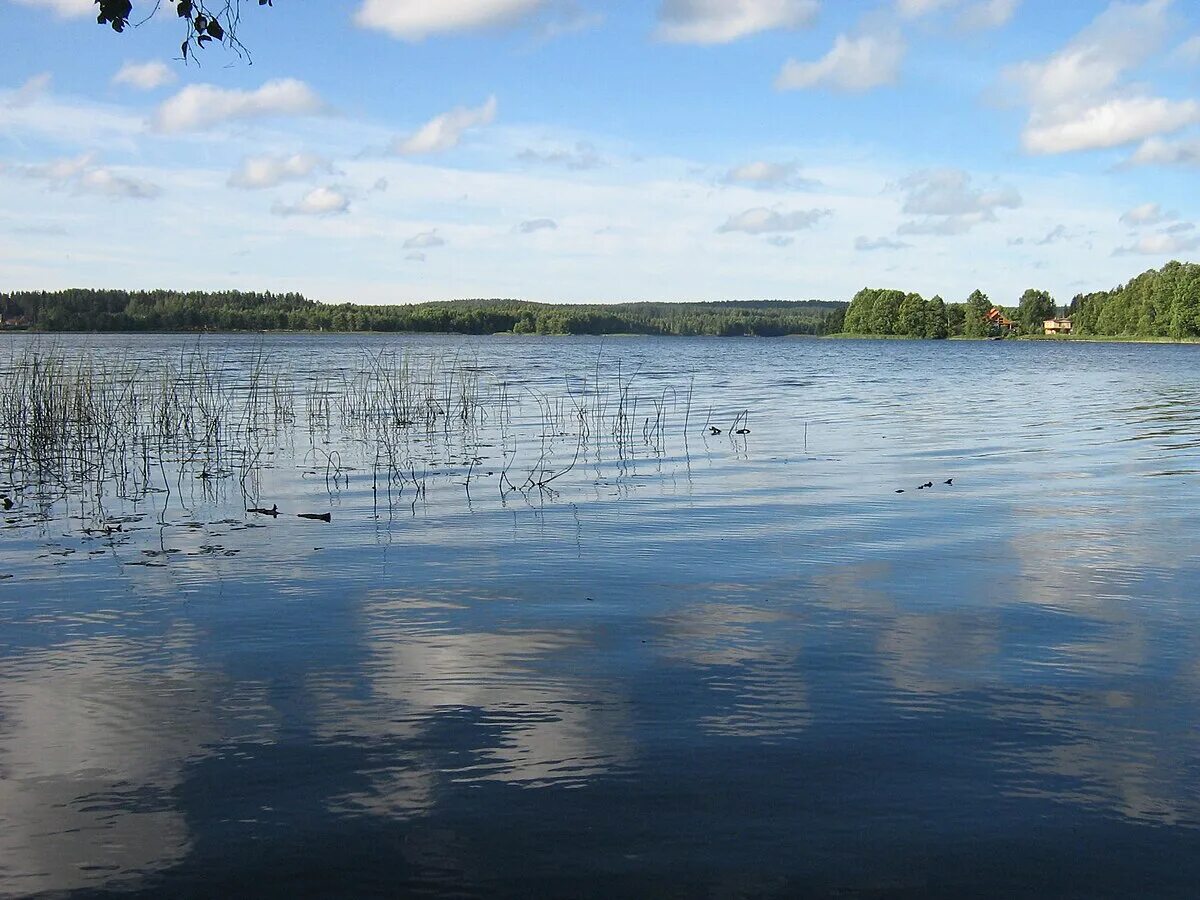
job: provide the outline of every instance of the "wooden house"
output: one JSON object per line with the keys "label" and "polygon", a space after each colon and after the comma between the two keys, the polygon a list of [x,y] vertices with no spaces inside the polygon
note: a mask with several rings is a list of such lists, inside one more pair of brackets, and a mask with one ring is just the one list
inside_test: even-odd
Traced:
{"label": "wooden house", "polygon": [[1019,324],[1005,316],[998,308],[994,307],[989,310],[985,317],[986,321],[994,328],[1002,332],[1016,332],[1019,328]]}

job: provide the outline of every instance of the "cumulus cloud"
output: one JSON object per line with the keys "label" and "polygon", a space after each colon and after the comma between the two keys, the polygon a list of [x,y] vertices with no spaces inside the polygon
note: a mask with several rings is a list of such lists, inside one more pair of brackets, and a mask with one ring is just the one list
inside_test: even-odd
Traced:
{"label": "cumulus cloud", "polygon": [[275,156],[269,155],[245,157],[236,171],[232,173],[228,181],[229,186],[239,188],[252,190],[273,187],[287,181],[304,179],[320,171],[329,172],[332,167],[328,160],[312,154],[299,153],[288,156]]}
{"label": "cumulus cloud", "polygon": [[1181,43],[1172,53],[1172,58],[1177,61],[1186,65],[1191,65],[1200,64],[1200,35],[1195,35]]}
{"label": "cumulus cloud", "polygon": [[906,52],[906,45],[899,31],[856,36],[838,35],[831,50],[818,61],[802,62],[792,59],[787,60],[776,78],[775,87],[781,90],[793,90],[824,86],[847,92],[860,92],[895,83]]}
{"label": "cumulus cloud", "polygon": [[497,99],[492,95],[482,106],[475,108],[459,107],[437,116],[407,137],[397,139],[392,146],[395,152],[404,155],[415,155],[442,152],[456,147],[467,130],[490,124],[495,120],[497,109]]}
{"label": "cumulus cloud", "polygon": [[904,214],[921,217],[902,224],[898,230],[898,234],[936,234],[949,235],[965,233],[980,223],[995,221],[997,209],[1020,207],[1022,200],[1015,188],[1004,186],[987,189],[973,187],[969,173],[956,169],[938,169],[914,173],[897,183],[897,187],[906,194],[901,209]]}
{"label": "cumulus cloud", "polygon": [[581,141],[576,143],[572,149],[556,149],[541,151],[530,148],[523,149],[515,156],[521,163],[560,166],[570,170],[580,171],[598,168],[606,163],[590,142]]}
{"label": "cumulus cloud", "polygon": [[325,107],[321,100],[307,84],[296,79],[286,78],[270,80],[255,90],[224,89],[208,84],[190,85],[160,105],[154,116],[153,124],[157,131],[170,133],[202,129],[233,120],[249,120],[268,117],[309,115],[321,112]]}
{"label": "cumulus cloud", "polygon": [[916,18],[938,12],[956,4],[959,0],[897,0],[896,7],[898,14],[905,18]]}
{"label": "cumulus cloud", "polygon": [[1119,221],[1123,224],[1134,227],[1152,226],[1175,220],[1178,216],[1177,212],[1163,210],[1158,203],[1149,202],[1133,208],[1121,215]]}
{"label": "cumulus cloud", "polygon": [[1126,163],[1133,165],[1167,165],[1200,166],[1200,139],[1176,140],[1172,141],[1153,136],[1142,143]]}
{"label": "cumulus cloud", "polygon": [[754,161],[730,169],[723,178],[725,183],[765,189],[772,189],[786,187],[810,187],[816,185],[815,181],[799,176],[799,166],[795,162],[776,163],[764,161]]}
{"label": "cumulus cloud", "polygon": [[81,192],[121,198],[140,199],[151,199],[161,194],[161,188],[155,184],[142,180],[116,174],[107,168],[99,167],[82,172],[76,183],[77,190]]}
{"label": "cumulus cloud", "polygon": [[95,0],[14,0],[19,5],[44,9],[53,13],[60,18],[68,18],[90,16],[94,16],[96,12]]}
{"label": "cumulus cloud", "polygon": [[1148,0],[1142,3],[1113,3],[1064,47],[1043,61],[1025,63],[1005,69],[1005,81],[1019,89],[1031,111],[1023,135],[1023,145],[1029,153],[1050,154],[1115,147],[1179,129],[1200,119],[1200,103],[1149,96],[1142,88],[1124,83],[1129,72],[1157,54],[1170,33],[1170,0]]}
{"label": "cumulus cloud", "polygon": [[1176,233],[1161,232],[1142,236],[1132,244],[1116,248],[1113,252],[1112,256],[1135,255],[1169,256],[1192,251],[1200,248],[1200,236],[1183,237]]}
{"label": "cumulus cloud", "polygon": [[707,45],[728,43],[756,33],[781,28],[792,29],[810,24],[819,10],[819,0],[663,0],[659,9],[658,37],[664,41]]}
{"label": "cumulus cloud", "polygon": [[805,230],[812,227],[825,217],[832,215],[832,211],[828,209],[813,209],[782,212],[764,207],[754,207],[731,217],[716,230],[720,233],[739,232],[754,235]]}
{"label": "cumulus cloud", "polygon": [[10,108],[17,108],[27,106],[49,91],[53,78],[52,73],[46,72],[31,76],[17,88],[9,93],[3,105]]}
{"label": "cumulus cloud", "polygon": [[1024,133],[1024,145],[1028,151],[1037,154],[1053,154],[1084,150],[1116,147],[1135,142],[1157,134],[1173,132],[1200,120],[1200,103],[1193,101],[1174,101],[1161,98],[1132,97],[1115,99],[1079,111],[1068,117],[1036,124],[1031,121]]}
{"label": "cumulus cloud", "polygon": [[958,12],[956,19],[958,27],[970,31],[993,29],[1006,25],[1013,17],[1022,0],[974,0],[964,6],[962,0],[896,0],[896,12],[901,18],[915,19],[957,8]]}
{"label": "cumulus cloud", "polygon": [[350,199],[345,192],[334,187],[323,186],[315,188],[307,193],[295,204],[275,204],[272,208],[273,214],[285,216],[328,216],[346,213],[349,209]]}
{"label": "cumulus cloud", "polygon": [[432,35],[510,25],[525,19],[549,6],[548,0],[436,0],[363,0],[355,15],[355,22],[362,27],[380,31],[405,41],[419,41]]}
{"label": "cumulus cloud", "polygon": [[985,30],[1001,28],[1011,21],[1023,0],[981,0],[966,7],[959,15],[958,22],[961,27],[968,30]]}
{"label": "cumulus cloud", "polygon": [[890,239],[886,237],[881,237],[872,239],[865,236],[858,236],[855,241],[855,250],[862,252],[866,252],[884,250],[896,250],[909,248],[911,245],[907,243]]}
{"label": "cumulus cloud", "polygon": [[176,76],[170,67],[160,61],[148,61],[143,63],[126,62],[113,76],[112,81],[113,85],[123,85],[144,91],[149,91],[162,87],[175,81]]}
{"label": "cumulus cloud", "polygon": [[1065,225],[1060,224],[1056,226],[1042,238],[1035,242],[1037,246],[1048,246],[1069,239],[1070,235],[1069,231]]}
{"label": "cumulus cloud", "polygon": [[539,218],[521,222],[517,225],[516,229],[519,233],[528,234],[544,230],[557,230],[558,226],[555,220],[548,218]]}
{"label": "cumulus cloud", "polygon": [[78,157],[60,159],[41,164],[13,167],[13,171],[24,177],[47,182],[52,189],[69,190],[78,194],[92,194],[116,198],[139,199],[151,199],[161,194],[161,188],[153,183],[114,172],[110,169],[96,164],[93,154],[86,154]]}
{"label": "cumulus cloud", "polygon": [[415,235],[406,240],[403,245],[403,249],[425,249],[444,246],[447,242],[437,234],[437,229],[422,232]]}
{"label": "cumulus cloud", "polygon": [[1007,69],[1005,77],[1023,89],[1033,105],[1041,109],[1052,108],[1060,104],[1103,99],[1120,83],[1125,73],[1153,56],[1162,45],[1169,32],[1167,17],[1170,0],[1148,0],[1142,4],[1113,3],[1061,49],[1043,61],[1022,63]]}

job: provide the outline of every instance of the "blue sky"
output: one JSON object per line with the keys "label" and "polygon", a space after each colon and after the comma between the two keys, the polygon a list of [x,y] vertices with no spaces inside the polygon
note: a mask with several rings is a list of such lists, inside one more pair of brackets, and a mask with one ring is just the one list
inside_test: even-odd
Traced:
{"label": "blue sky", "polygon": [[200,66],[175,59],[182,34],[170,10],[119,36],[96,25],[92,0],[0,0],[6,26],[0,68],[0,290],[79,286],[298,290],[318,299],[387,303],[474,296],[569,301],[849,298],[860,286],[895,287],[960,300],[977,286],[1005,304],[1033,285],[1065,301],[1079,291],[1107,288],[1171,259],[1200,258],[1200,7],[1184,0],[619,0],[335,0],[245,7],[240,33],[253,64],[218,46],[204,50]]}

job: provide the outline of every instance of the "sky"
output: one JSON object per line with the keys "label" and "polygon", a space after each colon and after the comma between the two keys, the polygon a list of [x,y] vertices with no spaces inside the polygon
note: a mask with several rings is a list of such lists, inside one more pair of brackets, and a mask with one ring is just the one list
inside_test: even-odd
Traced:
{"label": "sky", "polygon": [[[848,299],[861,287],[890,287],[962,301],[976,287],[1010,305],[1029,287],[1048,289],[1064,304],[1078,292],[1107,289],[1172,259],[1200,260],[1200,4],[1183,0],[352,0],[244,2],[238,35],[249,56],[209,44],[194,63],[180,59],[181,26],[170,7],[121,35],[96,25],[93,0],[0,0],[0,291],[84,287],[299,291],[318,300],[387,303],[472,297],[584,302],[755,299]],[[153,4],[135,0],[135,20]]]}

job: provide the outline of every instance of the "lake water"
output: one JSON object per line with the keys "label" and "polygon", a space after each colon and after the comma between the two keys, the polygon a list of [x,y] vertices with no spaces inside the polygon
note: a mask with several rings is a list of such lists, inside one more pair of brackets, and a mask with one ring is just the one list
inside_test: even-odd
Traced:
{"label": "lake water", "polygon": [[[1064,343],[318,336],[4,336],[0,337],[0,368],[30,348],[146,367],[201,351],[235,400],[252,365],[306,391],[269,429],[243,428],[214,453],[140,454],[122,480],[34,483],[4,463],[0,491],[16,501],[0,527],[0,628],[0,893],[203,895],[690,897],[1196,896],[1200,876],[1200,347]],[[456,423],[400,424],[404,445],[390,445],[320,408],[319,398],[353,390],[349,374],[393,351],[406,353],[416,371],[449,365],[478,379],[479,407]]]}

